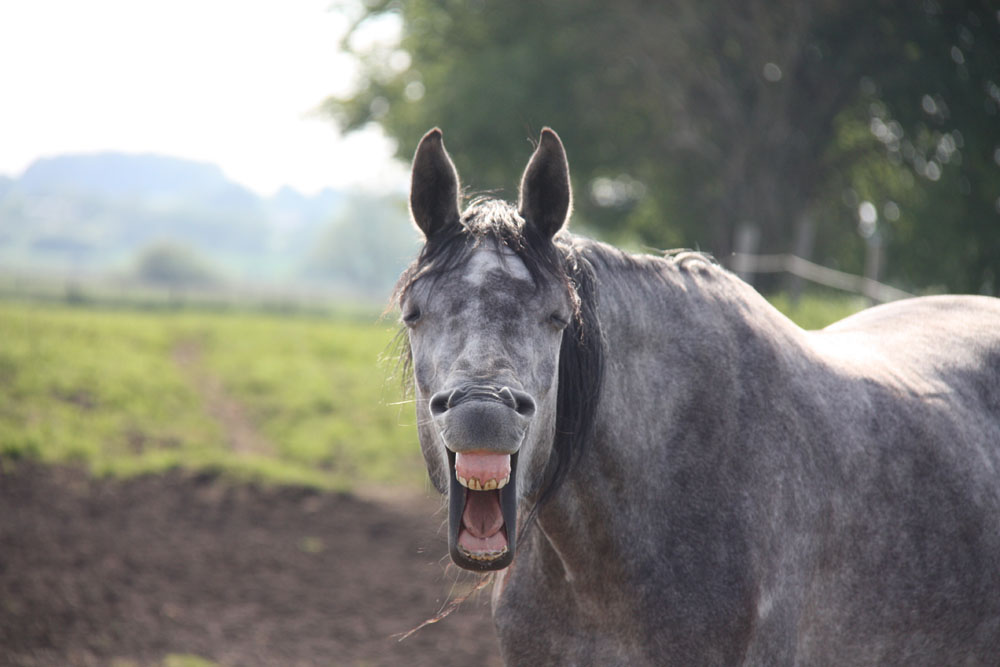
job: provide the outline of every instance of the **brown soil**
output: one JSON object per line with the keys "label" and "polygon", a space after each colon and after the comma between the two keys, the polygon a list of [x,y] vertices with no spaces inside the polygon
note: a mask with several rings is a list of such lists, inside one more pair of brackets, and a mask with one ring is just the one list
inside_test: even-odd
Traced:
{"label": "brown soil", "polygon": [[485,594],[468,601],[452,615],[399,643],[391,635],[409,630],[437,612],[452,594],[467,590],[476,580],[448,565],[437,502],[427,498],[401,506],[300,489],[238,485],[212,476],[177,473],[121,481],[94,480],[77,470],[22,464],[13,470],[9,464],[0,477],[0,665],[162,665],[167,655],[191,654],[226,665],[497,665],[500,661]]}

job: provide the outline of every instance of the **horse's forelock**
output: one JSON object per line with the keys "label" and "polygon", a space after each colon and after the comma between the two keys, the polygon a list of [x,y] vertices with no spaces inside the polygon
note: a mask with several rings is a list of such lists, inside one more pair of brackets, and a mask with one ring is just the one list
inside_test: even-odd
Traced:
{"label": "horse's forelock", "polygon": [[568,273],[565,258],[565,250],[561,252],[551,241],[535,238],[514,207],[504,201],[482,198],[473,201],[462,215],[461,223],[449,231],[429,238],[414,261],[404,272],[394,288],[389,307],[399,305],[412,285],[419,279],[436,279],[456,269],[467,262],[473,251],[486,242],[493,242],[498,248],[507,247],[522,260],[537,287],[549,280],[556,280],[564,284],[577,311],[577,300],[573,283]]}

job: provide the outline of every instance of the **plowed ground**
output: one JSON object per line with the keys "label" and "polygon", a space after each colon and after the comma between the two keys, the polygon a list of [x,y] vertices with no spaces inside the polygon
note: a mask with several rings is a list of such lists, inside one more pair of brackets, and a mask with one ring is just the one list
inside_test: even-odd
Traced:
{"label": "plowed ground", "polygon": [[195,656],[223,665],[499,665],[498,651],[485,594],[470,600],[450,616],[401,642],[391,638],[433,616],[452,595],[467,590],[475,580],[447,565],[439,502],[428,498],[398,502],[369,502],[345,494],[326,494],[298,488],[268,488],[235,483],[213,476],[180,472],[122,480],[96,480],[75,469],[21,464],[0,474],[0,665],[175,665],[180,656]]}

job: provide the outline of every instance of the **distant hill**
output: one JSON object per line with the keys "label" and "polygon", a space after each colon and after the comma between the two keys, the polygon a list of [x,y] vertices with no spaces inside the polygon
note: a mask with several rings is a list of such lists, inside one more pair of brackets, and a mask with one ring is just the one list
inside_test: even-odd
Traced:
{"label": "distant hill", "polygon": [[249,191],[227,180],[220,169],[216,165],[151,154],[128,154],[106,152],[97,154],[65,155],[40,159],[30,165],[17,182],[22,191],[35,194],[72,193],[131,198],[171,198],[182,199],[214,197],[224,194],[248,202],[256,197]]}
{"label": "distant hill", "polygon": [[[229,180],[216,165],[159,155],[111,153],[51,156],[34,162],[19,178],[0,177],[0,270],[39,271],[84,274],[130,271],[143,249],[162,242],[178,243],[205,258],[225,277],[240,281],[288,280],[315,273],[315,246],[330,234],[328,230],[355,195],[327,189],[311,197],[286,187],[267,199]],[[405,222],[405,209],[398,207],[401,229]],[[364,214],[351,224],[365,225]]]}

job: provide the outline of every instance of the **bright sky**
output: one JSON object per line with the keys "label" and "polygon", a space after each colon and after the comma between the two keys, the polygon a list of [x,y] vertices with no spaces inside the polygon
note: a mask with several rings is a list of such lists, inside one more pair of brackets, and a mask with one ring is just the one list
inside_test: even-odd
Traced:
{"label": "bright sky", "polygon": [[326,96],[347,90],[355,73],[351,59],[337,52],[338,42],[349,22],[342,12],[330,9],[330,0],[17,0],[0,2],[0,173],[16,177],[38,156],[108,150],[157,153],[217,163],[229,177],[267,196],[286,183],[308,194],[325,187],[403,188],[406,168],[390,160],[394,145],[376,130],[342,138],[331,121],[311,113]]}

